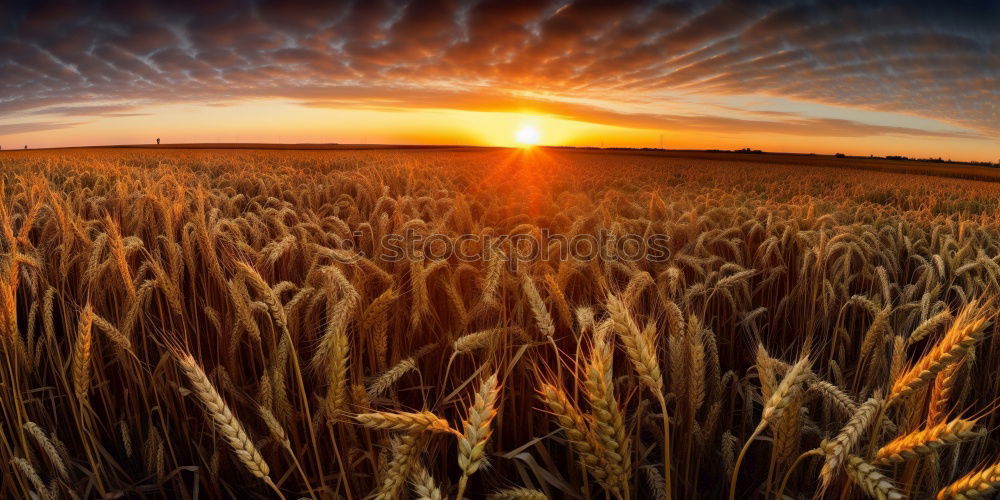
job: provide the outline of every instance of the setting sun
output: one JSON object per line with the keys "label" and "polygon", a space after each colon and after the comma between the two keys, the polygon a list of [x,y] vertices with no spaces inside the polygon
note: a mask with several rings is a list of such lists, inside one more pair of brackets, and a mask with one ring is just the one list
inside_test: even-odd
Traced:
{"label": "setting sun", "polygon": [[516,132],[516,141],[519,145],[526,146],[536,145],[539,142],[540,136],[538,129],[534,126],[530,125],[524,125]]}

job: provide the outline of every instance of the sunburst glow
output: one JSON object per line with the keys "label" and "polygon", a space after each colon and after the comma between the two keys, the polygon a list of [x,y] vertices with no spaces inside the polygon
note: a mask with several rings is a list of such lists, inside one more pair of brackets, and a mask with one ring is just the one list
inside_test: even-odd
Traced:
{"label": "sunburst glow", "polygon": [[516,142],[522,146],[529,146],[538,144],[540,137],[539,129],[532,125],[525,125],[518,129],[516,136]]}

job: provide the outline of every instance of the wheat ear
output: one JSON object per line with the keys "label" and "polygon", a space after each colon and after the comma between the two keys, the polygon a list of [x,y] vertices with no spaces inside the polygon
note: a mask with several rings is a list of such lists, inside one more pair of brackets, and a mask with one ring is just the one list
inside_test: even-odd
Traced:
{"label": "wheat ear", "polygon": [[945,422],[901,436],[888,443],[877,451],[873,462],[883,464],[898,463],[924,455],[935,453],[942,447],[979,437],[983,434],[974,430],[975,421],[956,419],[949,422]]}
{"label": "wheat ear", "polygon": [[858,405],[851,396],[847,394],[835,385],[827,381],[814,378],[809,381],[809,387],[818,393],[843,415],[849,417],[853,415],[858,409]]}
{"label": "wheat ear", "polygon": [[1000,488],[1000,462],[991,466],[968,474],[957,480],[939,491],[937,495],[938,500],[954,499],[955,500],[969,500],[982,498]]}
{"label": "wheat ear", "polygon": [[730,482],[730,489],[729,500],[735,500],[738,473],[743,459],[751,443],[766,427],[782,417],[786,409],[793,405],[799,398],[801,391],[801,385],[812,375],[809,369],[810,362],[807,356],[803,356],[788,371],[765,404],[760,424],[746,441],[739,454],[734,465]]}
{"label": "wheat ear", "polygon": [[457,434],[455,430],[451,428],[447,421],[430,412],[425,411],[421,412],[401,412],[397,413],[381,412],[364,413],[356,415],[356,419],[363,425],[370,428],[415,433],[426,431]]}
{"label": "wheat ear", "polygon": [[269,468],[242,425],[218,392],[198,363],[188,352],[177,358],[180,367],[190,381],[195,393],[207,410],[216,427],[234,451],[238,459],[253,476],[260,478],[277,492],[276,487],[269,476]]}
{"label": "wheat ear", "polygon": [[409,357],[404,359],[380,375],[371,383],[367,389],[368,398],[375,398],[381,395],[391,387],[401,378],[408,373],[417,369],[414,357]]}
{"label": "wheat ear", "polygon": [[554,336],[555,327],[552,319],[532,279],[526,272],[521,275],[522,289],[535,320],[536,325],[538,329],[546,338],[550,339]]}
{"label": "wheat ear", "polygon": [[[321,341],[320,349],[328,348],[327,370],[329,385],[326,401],[327,416],[333,420],[345,406],[348,395],[347,391],[349,370],[350,344],[346,329],[349,315],[357,302],[356,295],[351,298],[345,298],[333,307],[329,316],[327,329]],[[320,356],[319,349],[315,355]]]}
{"label": "wheat ear", "polygon": [[25,476],[35,489],[38,496],[41,500],[54,500],[54,495],[46,486],[34,468],[28,460],[20,457],[11,458],[11,463]]}
{"label": "wheat ear", "polygon": [[266,306],[273,322],[279,327],[283,335],[288,333],[288,323],[284,308],[272,288],[254,268],[247,263],[238,261],[236,264],[238,270],[257,293]]}
{"label": "wheat ear", "polygon": [[854,448],[861,436],[868,428],[875,415],[883,405],[883,401],[879,398],[870,398],[857,409],[842,430],[831,440],[822,442],[821,447],[826,458],[820,474],[823,488],[829,486],[842,465]]}
{"label": "wheat ear", "polygon": [[272,412],[265,405],[258,405],[258,412],[261,418],[270,432],[273,438],[277,440],[282,446],[291,451],[290,442],[284,429]]}
{"label": "wheat ear", "polygon": [[464,422],[464,430],[458,441],[459,451],[458,461],[462,474],[459,482],[457,498],[461,498],[465,490],[469,476],[476,472],[484,460],[485,448],[491,434],[490,425],[496,413],[496,401],[498,393],[496,375],[494,374],[482,382],[473,404],[469,409],[468,417]]}
{"label": "wheat ear", "polygon": [[953,392],[959,375],[964,362],[964,359],[953,363],[943,370],[936,376],[928,405],[928,410],[927,421],[931,424],[936,424],[941,422],[945,419],[948,412],[947,408]]}
{"label": "wheat ear", "polygon": [[74,350],[73,365],[73,376],[74,388],[77,396],[82,402],[86,402],[91,380],[90,366],[92,333],[92,309],[89,303],[82,310],[78,321],[77,336]]}
{"label": "wheat ear", "polygon": [[626,308],[624,302],[617,297],[609,296],[607,305],[613,324],[614,329],[621,340],[627,355],[638,375],[640,382],[648,388],[659,398],[663,398],[663,384],[661,372],[657,356],[654,332],[651,328],[644,331],[640,330]]}
{"label": "wheat ear", "polygon": [[372,496],[375,500],[396,500],[412,469],[418,464],[418,460],[424,440],[418,433],[406,433],[401,437],[392,439],[392,459],[384,473],[384,477],[379,488]]}
{"label": "wheat ear", "polygon": [[443,496],[439,488],[433,478],[423,466],[417,465],[411,469],[410,479],[415,495],[418,500],[442,500]]}
{"label": "wheat ear", "polygon": [[[659,402],[662,414],[664,431],[664,475],[666,498],[669,500],[671,488],[670,483],[670,444],[669,415],[666,404],[661,368],[658,361],[655,332],[651,324],[644,329],[640,330],[628,310],[624,301],[616,296],[609,296],[607,306],[615,329],[625,348],[627,356],[631,362],[639,377],[640,382],[652,392]],[[648,273],[643,273],[648,277]]]}
{"label": "wheat ear", "polygon": [[968,305],[959,315],[946,334],[933,348],[914,365],[902,375],[896,379],[888,399],[892,401],[910,394],[923,386],[945,368],[962,357],[969,349],[982,335],[987,319],[984,311],[974,302]]}
{"label": "wheat ear", "polygon": [[566,437],[571,447],[576,453],[581,463],[602,485],[607,486],[607,471],[604,465],[603,450],[593,437],[582,414],[569,400],[564,391],[549,384],[542,384],[539,390],[539,395],[555,418]]}
{"label": "wheat ear", "polygon": [[758,427],[759,431],[782,416],[786,408],[793,404],[801,392],[802,385],[812,375],[809,369],[810,362],[808,357],[803,357],[791,367],[766,403],[762,415],[761,422]]}
{"label": "wheat ear", "polygon": [[587,397],[593,412],[592,428],[597,440],[604,448],[605,464],[608,474],[608,482],[613,492],[620,494],[626,490],[631,466],[630,440],[626,432],[622,413],[614,394],[611,360],[611,346],[600,332],[600,327],[594,341],[594,345],[585,372],[584,383]]}
{"label": "wheat ear", "polygon": [[469,333],[460,337],[453,342],[453,348],[456,353],[470,353],[476,350],[489,347],[502,337],[510,333],[515,332],[520,333],[520,329],[515,327],[497,327]]}
{"label": "wheat ear", "polygon": [[537,490],[526,488],[509,488],[494,492],[487,497],[487,500],[547,500],[548,498],[545,494]]}
{"label": "wheat ear", "polygon": [[895,485],[889,478],[879,472],[875,466],[856,456],[850,456],[847,461],[846,466],[847,475],[850,479],[869,495],[879,500],[900,500],[906,497]]}
{"label": "wheat ear", "polygon": [[35,440],[44,453],[49,462],[62,479],[68,479],[68,472],[64,461],[53,443],[45,433],[43,429],[34,422],[29,421],[24,424],[24,428]]}
{"label": "wheat ear", "polygon": [[908,344],[912,345],[924,339],[929,334],[937,329],[937,328],[950,322],[953,318],[952,314],[948,311],[943,311],[928,319],[915,328],[910,334],[907,340]]}
{"label": "wheat ear", "polygon": [[104,332],[107,337],[119,348],[124,350],[129,353],[134,355],[133,347],[129,338],[124,335],[111,323],[97,314],[93,314],[92,317],[93,326],[96,326],[99,330]]}

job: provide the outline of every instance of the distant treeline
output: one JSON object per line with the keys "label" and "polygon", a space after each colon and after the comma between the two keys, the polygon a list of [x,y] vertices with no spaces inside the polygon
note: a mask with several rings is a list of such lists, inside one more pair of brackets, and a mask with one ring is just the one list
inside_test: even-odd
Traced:
{"label": "distant treeline", "polygon": [[975,161],[958,161],[946,160],[941,157],[933,158],[934,157],[924,158],[912,158],[900,155],[893,155],[879,156],[871,155],[867,157],[859,156],[849,156],[842,153],[836,153],[834,157],[841,158],[857,158],[880,159],[902,161],[911,161],[950,164],[974,165],[995,168],[1000,168],[1000,162],[995,163],[991,162]]}
{"label": "distant treeline", "polygon": [[[732,150],[722,149],[705,149],[701,150],[689,149],[674,149],[651,147],[632,148],[628,147],[567,146],[566,146],[546,146],[557,149],[599,150],[618,151],[648,151],[652,152],[727,153],[752,154],[798,155],[807,156],[829,156],[810,153],[771,152],[758,149],[746,148]],[[865,156],[849,155],[842,153],[835,153],[833,157],[840,158],[907,161],[933,163],[982,166],[994,168],[1000,168],[1000,162],[995,163],[982,161],[960,161],[946,160],[941,157],[935,158],[915,158],[899,155],[878,156],[874,155]]]}

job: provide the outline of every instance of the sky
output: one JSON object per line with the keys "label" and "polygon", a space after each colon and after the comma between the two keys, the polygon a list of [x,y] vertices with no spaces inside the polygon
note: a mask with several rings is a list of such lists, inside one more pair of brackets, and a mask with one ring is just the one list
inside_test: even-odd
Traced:
{"label": "sky", "polygon": [[365,143],[512,145],[529,130],[548,145],[706,149],[752,148],[773,151],[891,155],[1000,162],[1000,1],[729,1],[725,0],[677,1],[364,0],[358,1],[169,1],[113,0],[100,2],[0,2],[0,145],[3,149],[111,144],[210,142]]}

